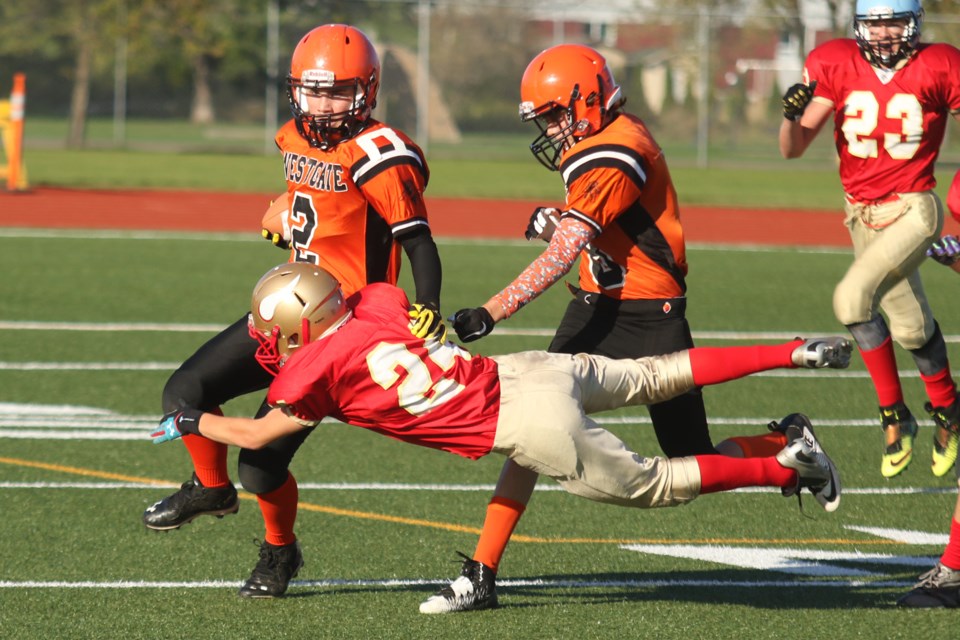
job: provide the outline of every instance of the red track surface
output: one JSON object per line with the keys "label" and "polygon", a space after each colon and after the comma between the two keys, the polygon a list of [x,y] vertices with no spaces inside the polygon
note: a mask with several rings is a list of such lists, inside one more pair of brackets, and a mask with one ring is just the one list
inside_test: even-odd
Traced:
{"label": "red track surface", "polygon": [[[116,191],[40,188],[26,193],[0,192],[0,227],[238,231],[258,234],[261,219],[272,195],[178,191]],[[840,211],[734,209],[686,205],[681,209],[688,242],[733,244],[850,246]],[[439,237],[520,238],[535,203],[520,201],[450,199],[427,197],[433,233]],[[960,225],[948,216],[944,232],[960,233]]]}

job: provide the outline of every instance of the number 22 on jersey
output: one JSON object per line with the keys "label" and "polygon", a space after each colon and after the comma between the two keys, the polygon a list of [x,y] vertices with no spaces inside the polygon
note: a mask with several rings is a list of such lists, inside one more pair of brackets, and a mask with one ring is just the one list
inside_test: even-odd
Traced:
{"label": "number 22 on jersey", "polygon": [[[468,359],[469,354],[451,343],[440,344],[435,341],[426,345],[427,352],[413,353],[404,344],[382,342],[369,352],[366,359],[371,378],[385,390],[396,389],[399,406],[413,415],[420,415],[450,400],[464,390],[464,385],[446,375],[453,367],[457,357]],[[436,367],[432,371],[428,361]]]}

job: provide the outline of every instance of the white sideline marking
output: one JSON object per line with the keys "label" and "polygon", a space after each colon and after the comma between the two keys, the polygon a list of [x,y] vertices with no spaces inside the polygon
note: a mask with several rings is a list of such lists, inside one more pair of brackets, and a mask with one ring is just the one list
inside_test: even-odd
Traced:
{"label": "white sideline marking", "polygon": [[[69,405],[49,405],[8,403],[0,402],[0,438],[20,439],[73,440],[149,440],[149,434],[159,421],[160,415],[129,415],[119,414],[106,409]],[[595,421],[602,425],[650,425],[649,415],[626,415],[622,416],[598,416]],[[763,425],[769,421],[769,417],[710,417],[710,423],[714,425]],[[874,427],[876,423],[873,419],[844,420],[840,419],[818,418],[817,426],[848,427]],[[926,426],[933,425],[932,420],[918,420],[919,424]],[[324,424],[341,424],[337,421],[329,418],[324,420]]]}
{"label": "white sideline marking", "polygon": [[[0,238],[28,238],[154,240],[180,240],[264,243],[259,233],[233,232],[134,230],[86,229],[58,229],[23,227],[0,228]],[[776,252],[850,255],[851,249],[844,247],[827,246],[714,243],[687,243],[688,249],[711,251],[739,251],[748,253],[763,252]],[[526,247],[533,251],[540,248],[523,239],[472,237],[434,236],[437,245],[464,246],[489,246]]]}
{"label": "white sideline marking", "polygon": [[944,546],[948,544],[949,540],[949,534],[936,534],[913,530],[905,530],[889,528],[869,527],[849,525],[845,525],[844,528],[865,533],[886,539],[907,544],[916,545],[927,545]]}
{"label": "white sideline marking", "polygon": [[[181,362],[16,362],[0,361],[0,371],[144,371],[174,371],[180,366]],[[870,375],[865,371],[845,371],[829,369],[825,370],[787,369],[761,372],[748,376],[754,378],[786,378],[790,379],[821,378],[867,379]],[[904,370],[898,372],[901,378],[919,378],[919,372],[915,370]]]}
{"label": "white sideline marking", "polygon": [[[213,323],[180,323],[124,322],[106,323],[84,322],[20,321],[4,320],[0,322],[0,330],[67,331],[94,332],[177,332],[208,333],[219,332],[227,326]],[[798,336],[819,336],[840,335],[844,333],[836,328],[823,331],[695,331],[691,335],[698,340],[761,341],[789,341]],[[554,335],[556,328],[519,328],[499,327],[493,336],[516,336],[549,337]],[[947,343],[960,343],[960,334],[943,335]],[[810,370],[807,374],[822,375],[830,371],[814,372]]]}
{"label": "white sideline marking", "polygon": [[[520,579],[497,579],[499,587],[540,587],[552,589],[585,588],[653,588],[676,587],[735,588],[816,588],[828,587],[848,589],[862,587],[884,588],[913,586],[911,581],[827,580],[759,580],[753,581],[735,580],[572,580]],[[215,588],[220,589],[236,588],[241,585],[241,581],[120,581],[0,581],[0,588],[125,589]],[[292,580],[290,587],[381,587],[440,586],[449,584],[449,579],[398,579],[364,580],[330,579],[326,580]]]}
{"label": "white sideline marking", "polygon": [[[492,484],[373,483],[342,483],[298,482],[299,490],[338,491],[411,491],[492,492],[496,486]],[[43,481],[25,482],[5,481],[0,483],[0,489],[136,489],[177,488],[179,484],[170,483],[156,484],[117,482],[47,482]],[[955,487],[872,487],[854,488],[844,487],[843,495],[934,495],[956,493]],[[863,527],[847,527],[879,537],[887,537],[882,532],[890,532],[890,539],[910,544],[946,544],[947,538],[942,539],[935,534]],[[758,494],[780,492],[776,487],[751,487],[738,489],[727,493]],[[536,492],[565,492],[560,485],[550,482],[544,482],[537,485]],[[918,540],[910,538],[910,533],[916,533]]]}
{"label": "white sideline marking", "polygon": [[823,577],[831,576],[853,578],[861,578],[884,575],[879,573],[830,563],[839,562],[854,562],[864,564],[896,565],[926,567],[936,563],[937,557],[895,556],[890,554],[866,553],[855,551],[831,551],[812,549],[761,547],[733,547],[726,545],[685,545],[628,544],[620,546],[625,550],[660,556],[690,559],[722,564],[741,568],[781,572],[796,575]]}

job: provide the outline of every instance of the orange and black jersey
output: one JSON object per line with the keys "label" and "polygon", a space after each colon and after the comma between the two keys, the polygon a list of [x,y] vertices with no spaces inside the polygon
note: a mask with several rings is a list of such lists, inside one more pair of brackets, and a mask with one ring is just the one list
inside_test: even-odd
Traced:
{"label": "orange and black jersey", "polygon": [[298,132],[292,119],[280,129],[275,140],[283,156],[284,170],[290,201],[288,220],[291,236],[291,261],[309,262],[324,268],[339,280],[347,297],[369,283],[380,282],[396,284],[399,275],[400,255],[397,239],[429,228],[423,193],[429,178],[429,170],[421,149],[406,135],[374,120],[358,135],[325,151],[310,146]]}
{"label": "orange and black jersey", "polygon": [[625,300],[676,298],[684,295],[687,268],[683,230],[680,221],[676,192],[662,151],[640,118],[623,113],[598,133],[580,141],[564,154],[559,168],[567,191],[565,217],[570,216],[590,226],[598,233],[581,254],[579,281],[582,289]]}

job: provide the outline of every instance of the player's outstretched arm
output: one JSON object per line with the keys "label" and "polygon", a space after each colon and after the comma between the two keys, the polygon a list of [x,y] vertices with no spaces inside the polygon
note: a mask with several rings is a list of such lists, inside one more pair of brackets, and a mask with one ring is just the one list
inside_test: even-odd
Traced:
{"label": "player's outstretched arm", "polygon": [[158,429],[151,433],[152,441],[157,444],[179,438],[185,434],[201,435],[211,440],[248,449],[260,449],[280,437],[294,433],[305,427],[278,409],[274,409],[259,419],[236,417],[229,417],[206,413],[193,409],[184,409],[167,414],[162,418]]}

